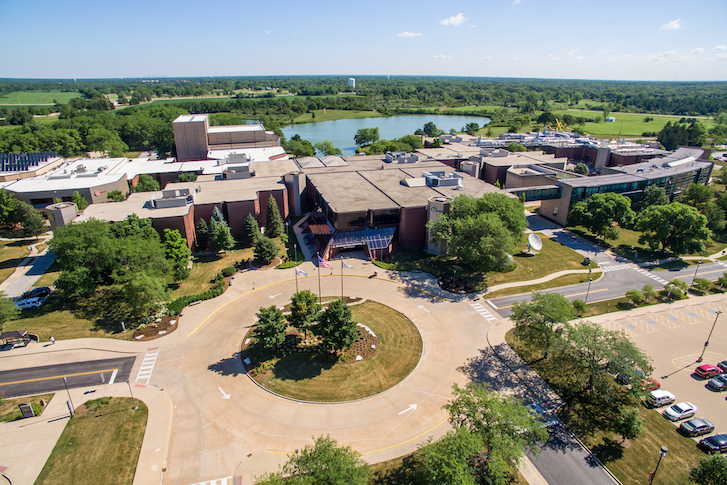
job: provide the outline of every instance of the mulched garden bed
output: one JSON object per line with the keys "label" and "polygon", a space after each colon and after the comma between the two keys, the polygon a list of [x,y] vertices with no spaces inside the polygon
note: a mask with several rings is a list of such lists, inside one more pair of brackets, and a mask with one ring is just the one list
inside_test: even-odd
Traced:
{"label": "mulched garden bed", "polygon": [[133,340],[143,341],[152,340],[168,334],[174,331],[178,328],[178,320],[179,316],[164,315],[161,319],[161,321],[149,323],[143,328],[138,328],[133,332]]}
{"label": "mulched garden bed", "polygon": [[443,279],[438,279],[438,285],[444,290],[453,293],[458,294],[462,294],[471,293],[475,291],[475,287],[468,282],[461,280],[455,280],[453,285],[452,278],[445,278]]}

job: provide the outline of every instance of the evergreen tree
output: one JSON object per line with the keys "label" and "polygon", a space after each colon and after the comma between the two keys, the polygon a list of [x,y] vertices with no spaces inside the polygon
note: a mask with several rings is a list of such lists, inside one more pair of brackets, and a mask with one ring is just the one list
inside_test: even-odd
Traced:
{"label": "evergreen tree", "polygon": [[213,219],[217,221],[219,223],[226,223],[224,216],[222,212],[219,207],[216,206],[213,211],[212,218]]}
{"label": "evergreen tree", "polygon": [[274,197],[270,196],[268,199],[265,230],[265,235],[270,238],[274,238],[280,236],[283,232],[283,223],[277,203]]}
{"label": "evergreen tree", "polygon": [[256,239],[260,236],[260,229],[257,221],[253,214],[249,213],[246,219],[244,224],[243,235],[244,238],[242,242],[245,247],[251,247],[254,243]]}
{"label": "evergreen tree", "polygon": [[274,350],[285,341],[287,323],[283,315],[283,312],[274,305],[266,308],[260,308],[257,314],[258,321],[255,331],[255,336],[264,349]]}
{"label": "evergreen tree", "polygon": [[199,249],[207,249],[208,245],[209,229],[207,224],[203,218],[200,218],[197,224],[196,229],[197,245]]}
{"label": "evergreen tree", "polygon": [[254,240],[254,252],[255,258],[263,264],[266,265],[273,261],[277,255],[278,251],[278,247],[273,240],[265,236],[260,236]]}

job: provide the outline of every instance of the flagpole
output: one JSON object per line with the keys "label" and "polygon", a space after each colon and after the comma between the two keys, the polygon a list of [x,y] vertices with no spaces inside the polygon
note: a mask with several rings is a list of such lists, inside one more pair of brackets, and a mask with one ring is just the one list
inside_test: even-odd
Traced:
{"label": "flagpole", "polygon": [[295,275],[296,289],[296,293],[298,293],[298,280],[297,275],[298,277],[297,264],[297,244],[294,243],[295,259],[295,264],[294,269]]}
{"label": "flagpole", "polygon": [[321,291],[320,272],[320,256],[318,252],[316,254],[318,259],[317,260],[318,275],[319,291],[319,305],[320,305],[322,300],[321,297]]}

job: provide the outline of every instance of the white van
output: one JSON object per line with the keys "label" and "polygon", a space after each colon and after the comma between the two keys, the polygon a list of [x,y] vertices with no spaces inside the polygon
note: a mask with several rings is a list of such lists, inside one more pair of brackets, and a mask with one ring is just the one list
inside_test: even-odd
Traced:
{"label": "white van", "polygon": [[649,406],[653,408],[656,408],[671,404],[675,402],[675,396],[671,393],[667,391],[663,390],[656,390],[649,392],[646,396],[646,400]]}

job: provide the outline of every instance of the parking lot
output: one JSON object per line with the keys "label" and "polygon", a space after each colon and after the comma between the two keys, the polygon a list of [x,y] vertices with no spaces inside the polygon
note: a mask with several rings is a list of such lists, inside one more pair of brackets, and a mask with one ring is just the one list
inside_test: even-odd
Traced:
{"label": "parking lot", "polygon": [[613,330],[624,330],[635,343],[653,359],[653,375],[661,384],[661,388],[674,394],[677,402],[688,401],[697,407],[696,417],[705,418],[715,424],[715,433],[727,433],[727,392],[715,392],[706,386],[708,379],[703,379],[694,374],[695,368],[700,365],[697,361],[704,349],[705,342],[715,321],[715,327],[705,352],[702,364],[715,364],[727,359],[727,313],[721,315],[717,312],[727,312],[727,299],[723,296],[710,296],[639,309],[620,316],[605,315],[591,319]]}

